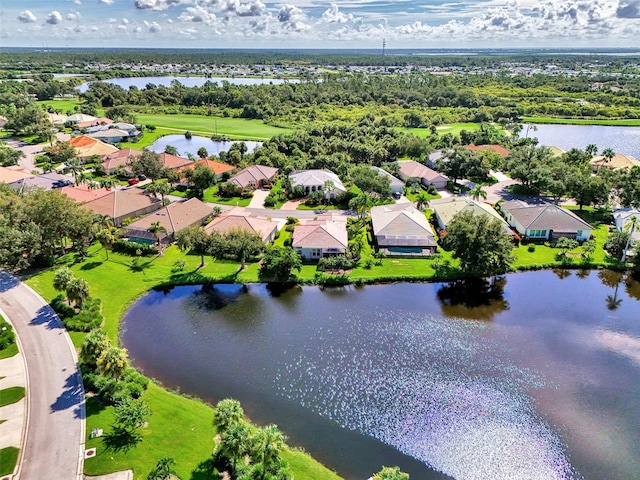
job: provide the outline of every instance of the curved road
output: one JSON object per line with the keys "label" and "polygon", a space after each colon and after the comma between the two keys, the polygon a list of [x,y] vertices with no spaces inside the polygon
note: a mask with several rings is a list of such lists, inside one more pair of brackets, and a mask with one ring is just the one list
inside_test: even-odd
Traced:
{"label": "curved road", "polygon": [[84,390],[77,363],[77,357],[68,335],[57,316],[44,300],[26,285],[7,273],[0,271],[0,306],[12,322],[20,341],[26,365],[28,405],[20,464],[16,478],[24,480],[36,480],[49,479],[74,480],[82,478],[85,426],[85,413]]}

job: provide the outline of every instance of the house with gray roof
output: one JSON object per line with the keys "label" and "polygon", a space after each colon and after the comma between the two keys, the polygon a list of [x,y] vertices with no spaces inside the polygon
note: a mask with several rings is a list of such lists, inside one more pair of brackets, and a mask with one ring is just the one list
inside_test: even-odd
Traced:
{"label": "house with gray roof", "polygon": [[[308,170],[295,171],[289,175],[290,182],[293,189],[297,186],[301,186],[307,195],[313,192],[318,191],[324,192],[325,198],[329,199],[333,199],[342,193],[346,193],[346,189],[337,175],[329,170],[323,169],[314,169]],[[333,188],[325,192],[324,187],[327,181],[333,183]]]}
{"label": "house with gray roof", "polygon": [[401,180],[392,175],[383,169],[376,166],[372,166],[370,167],[380,175],[388,177],[390,181],[390,185],[392,193],[398,193],[403,194],[404,190],[405,183]]}
{"label": "house with gray roof", "polygon": [[28,191],[36,188],[48,190],[59,188],[69,185],[73,185],[74,181],[73,177],[53,172],[49,172],[39,175],[30,176],[15,181],[9,184],[10,187],[20,192]]}
{"label": "house with gray roof", "polygon": [[378,249],[388,255],[398,255],[402,256],[411,255],[421,256],[435,253],[437,249],[434,233],[423,212],[415,208],[410,204],[399,204],[376,206],[371,209],[371,216],[374,239]]}
{"label": "house with gray roof", "polygon": [[571,211],[554,204],[543,202],[526,202],[522,200],[513,200],[499,205],[508,223],[517,230],[520,235],[535,239],[555,240],[560,237],[567,237],[580,241],[589,240],[593,227]]}

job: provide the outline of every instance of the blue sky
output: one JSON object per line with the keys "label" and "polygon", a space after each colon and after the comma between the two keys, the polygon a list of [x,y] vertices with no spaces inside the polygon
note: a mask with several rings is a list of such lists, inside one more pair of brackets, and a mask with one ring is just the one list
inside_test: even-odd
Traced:
{"label": "blue sky", "polygon": [[388,48],[521,47],[640,47],[640,0],[352,0],[344,1],[292,0],[281,2],[256,0],[0,0],[0,46],[57,47],[106,47],[259,48],[379,48],[384,37]]}

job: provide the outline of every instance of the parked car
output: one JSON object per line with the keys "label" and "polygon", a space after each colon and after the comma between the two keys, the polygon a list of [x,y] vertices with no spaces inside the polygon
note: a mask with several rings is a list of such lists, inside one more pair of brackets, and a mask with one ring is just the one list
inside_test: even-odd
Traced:
{"label": "parked car", "polygon": [[147,179],[146,175],[142,174],[139,174],[141,175],[137,175],[139,176],[137,177],[139,181],[143,181]]}
{"label": "parked car", "polygon": [[139,183],[139,179],[137,178],[130,178],[128,181],[128,183],[130,186]]}

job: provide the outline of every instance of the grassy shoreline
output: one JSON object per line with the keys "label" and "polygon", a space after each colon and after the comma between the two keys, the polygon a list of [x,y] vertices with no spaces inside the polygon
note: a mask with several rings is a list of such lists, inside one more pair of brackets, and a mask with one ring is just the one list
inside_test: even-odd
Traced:
{"label": "grassy shoreline", "polygon": [[611,126],[640,126],[640,119],[596,119],[574,118],[535,117],[522,117],[522,123],[544,124],[575,125]]}

